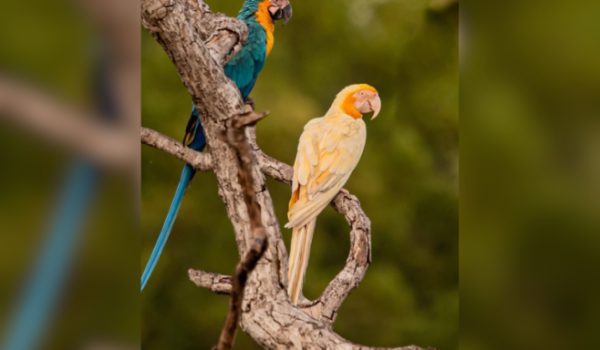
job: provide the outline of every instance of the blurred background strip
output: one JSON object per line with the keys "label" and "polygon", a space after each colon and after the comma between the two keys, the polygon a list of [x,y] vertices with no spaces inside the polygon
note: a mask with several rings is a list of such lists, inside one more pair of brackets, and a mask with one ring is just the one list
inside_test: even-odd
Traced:
{"label": "blurred background strip", "polygon": [[504,349],[600,349],[600,201],[600,20],[600,1],[485,1],[463,2],[461,17],[464,38],[461,66],[461,197],[460,204],[461,350]]}
{"label": "blurred background strip", "polygon": [[3,162],[0,177],[0,227],[0,329],[2,349],[13,350],[56,348],[130,348],[139,342],[139,306],[137,290],[139,211],[139,110],[140,82],[139,3],[133,2],[84,0],[78,1],[53,0],[0,4],[0,29],[5,33],[0,40],[0,152]]}

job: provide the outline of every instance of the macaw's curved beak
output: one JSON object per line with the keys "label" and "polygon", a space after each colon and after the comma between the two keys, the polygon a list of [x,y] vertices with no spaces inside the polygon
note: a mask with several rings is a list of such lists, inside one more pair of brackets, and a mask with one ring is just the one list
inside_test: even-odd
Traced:
{"label": "macaw's curved beak", "polygon": [[283,22],[282,26],[286,25],[287,23],[291,18],[293,13],[291,4],[288,4],[288,5],[284,7],[282,11],[283,13],[284,22]]}
{"label": "macaw's curved beak", "polygon": [[381,100],[378,94],[369,92],[370,96],[363,102],[356,102],[360,105],[355,105],[361,114],[367,113],[374,112],[373,116],[372,116],[371,120],[375,119],[378,115],[381,109]]}
{"label": "macaw's curved beak", "polygon": [[374,113],[371,119],[372,120],[376,118],[380,112],[381,110],[381,100],[378,94],[375,96],[368,102],[371,108],[371,109]]}
{"label": "macaw's curved beak", "polygon": [[269,11],[273,20],[279,20],[284,19],[283,25],[287,24],[287,22],[291,19],[292,15],[292,9],[291,5],[288,0],[275,0],[271,2],[272,4],[269,9]]}

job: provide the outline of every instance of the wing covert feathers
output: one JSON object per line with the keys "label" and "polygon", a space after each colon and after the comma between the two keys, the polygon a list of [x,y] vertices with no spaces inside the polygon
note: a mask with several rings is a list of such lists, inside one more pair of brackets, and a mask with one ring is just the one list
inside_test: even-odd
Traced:
{"label": "wing covert feathers", "polygon": [[292,187],[292,196],[289,207],[287,228],[304,226],[318,215],[330,202],[344,185],[360,159],[366,140],[366,128],[364,123],[361,119],[357,120],[343,115],[328,115],[328,116],[311,120],[306,126],[300,140],[297,155],[294,166],[294,171]]}

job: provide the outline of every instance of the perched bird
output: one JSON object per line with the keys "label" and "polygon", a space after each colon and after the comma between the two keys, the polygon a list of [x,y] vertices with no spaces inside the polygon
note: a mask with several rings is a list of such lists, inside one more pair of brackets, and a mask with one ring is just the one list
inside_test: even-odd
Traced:
{"label": "perched bird", "polygon": [[[263,67],[267,57],[270,53],[274,42],[274,21],[284,19],[284,26],[290,19],[292,15],[292,8],[288,0],[246,0],[238,16],[248,27],[249,31],[247,42],[240,51],[224,68],[225,73],[236,85],[240,91],[243,101],[253,103],[249,96]],[[181,204],[182,199],[188,186],[193,178],[195,171],[190,165],[186,164],[184,168],[167,216],[156,244],[142,276],[141,289],[143,290],[155,266],[166,243]],[[194,106],[186,128],[186,132],[183,142],[186,146],[198,151],[202,151],[207,143],[200,121],[198,112]]]}
{"label": "perched bird", "polygon": [[301,293],[317,217],[343,187],[360,159],[366,142],[366,126],[362,118],[364,113],[374,112],[372,120],[380,113],[381,101],[377,91],[371,86],[364,84],[347,86],[339,93],[325,116],[308,121],[300,138],[294,169],[291,199],[289,203],[288,222],[284,227],[293,229],[289,260],[288,281],[288,292],[293,304],[297,304]]}

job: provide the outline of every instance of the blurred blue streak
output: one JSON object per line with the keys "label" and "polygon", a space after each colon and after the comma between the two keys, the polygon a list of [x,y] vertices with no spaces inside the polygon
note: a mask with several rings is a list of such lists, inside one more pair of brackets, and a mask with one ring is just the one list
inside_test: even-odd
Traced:
{"label": "blurred blue streak", "polygon": [[69,265],[75,254],[77,245],[82,231],[81,227],[97,187],[98,172],[95,166],[84,160],[80,160],[73,163],[68,171],[66,181],[63,186],[63,193],[58,202],[57,208],[46,236],[46,241],[39,256],[21,299],[16,308],[16,312],[9,327],[5,341],[0,349],[7,350],[28,350],[35,349],[43,335],[49,319],[58,302],[69,271]]}

